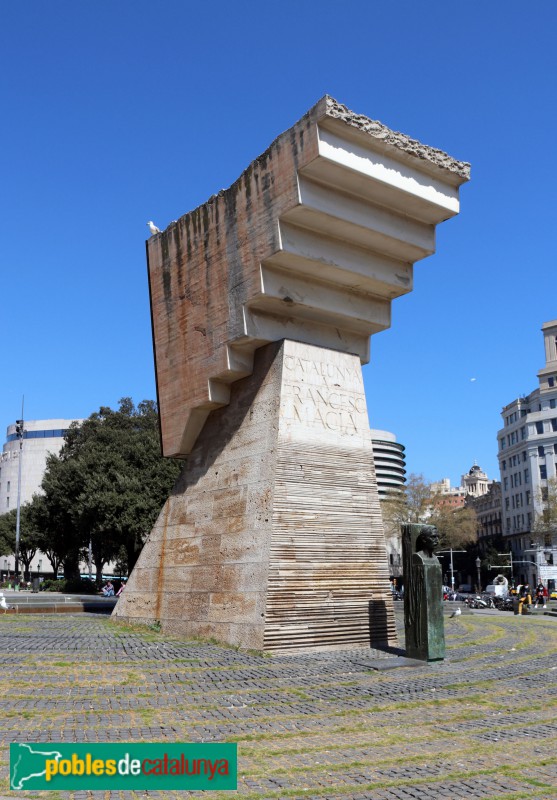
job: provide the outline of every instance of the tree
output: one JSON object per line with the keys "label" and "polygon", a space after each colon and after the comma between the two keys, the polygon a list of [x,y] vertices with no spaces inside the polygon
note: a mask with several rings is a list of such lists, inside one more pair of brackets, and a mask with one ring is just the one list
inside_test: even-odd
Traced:
{"label": "tree", "polygon": [[402,523],[415,523],[427,521],[432,495],[430,486],[426,481],[423,475],[411,473],[404,486],[389,492],[386,497],[381,503],[381,509],[384,523],[390,529],[396,529],[399,533]]}
{"label": "tree", "polygon": [[[30,514],[30,504],[25,504],[20,507],[20,530],[19,557],[24,566],[24,575],[28,580],[30,573],[30,565],[39,548],[39,536]],[[0,554],[11,554],[15,552],[15,548],[17,517],[17,510],[13,509],[0,517]]]}
{"label": "tree", "polygon": [[64,521],[55,512],[52,501],[48,504],[45,496],[35,494],[29,507],[29,514],[33,525],[37,533],[40,551],[45,554],[52,566],[53,578],[57,578],[61,566],[67,553],[74,547],[75,539],[73,528],[70,522],[66,521],[68,527],[64,527]]}
{"label": "tree", "polygon": [[381,503],[381,508],[385,530],[387,548],[400,559],[401,543],[401,525],[405,523],[419,523],[435,525],[438,530],[440,541],[440,549],[461,549],[477,541],[477,519],[474,510],[470,508],[454,508],[449,505],[443,495],[433,492],[422,474],[411,474],[405,486],[391,492],[387,496]]}
{"label": "tree", "polygon": [[0,555],[10,555],[14,553],[15,548],[16,510],[14,509],[4,514],[0,515]]}
{"label": "tree", "polygon": [[477,517],[475,511],[469,507],[453,508],[439,501],[434,496],[432,511],[427,523],[435,525],[438,530],[441,548],[451,548],[455,549],[463,547],[477,541]]}
{"label": "tree", "polygon": [[68,430],[65,443],[58,456],[50,456],[42,484],[45,500],[37,505],[37,514],[42,515],[43,527],[52,535],[57,557],[64,562],[64,570],[74,576],[77,569],[80,550],[91,548],[98,577],[102,574],[103,565],[117,556],[123,546],[126,552],[128,569],[133,567],[146,538],[177,477],[180,467],[178,463],[161,457],[157,408],[153,401],[142,401],[136,408],[130,398],[120,400],[118,411],[102,407],[81,424],[75,423]]}

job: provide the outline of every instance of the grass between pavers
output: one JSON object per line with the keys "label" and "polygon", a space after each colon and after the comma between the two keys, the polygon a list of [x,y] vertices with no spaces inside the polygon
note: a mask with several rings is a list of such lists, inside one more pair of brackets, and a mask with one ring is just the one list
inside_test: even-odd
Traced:
{"label": "grass between pavers", "polygon": [[[529,698],[530,686],[509,687],[505,666],[525,665],[524,675],[540,672],[526,669],[533,652],[555,658],[557,627],[534,625],[525,630],[512,623],[495,623],[499,618],[477,618],[454,634],[447,630],[449,653],[458,651],[459,664],[482,670],[476,662],[487,655],[504,654],[508,660],[500,666],[505,685],[494,679],[485,680],[478,674],[463,684],[461,669],[454,684],[443,673],[425,666],[418,670],[398,670],[391,673],[362,672],[336,681],[329,675],[314,679],[314,687],[329,694],[328,703],[312,696],[307,684],[277,685],[268,668],[277,666],[276,682],[284,678],[285,665],[267,659],[261,686],[220,688],[212,683],[185,694],[186,702],[177,703],[173,694],[165,707],[149,706],[149,701],[164,691],[164,680],[159,687],[156,679],[179,673],[186,683],[194,671],[199,678],[207,667],[192,664],[188,659],[152,660],[128,663],[126,657],[97,666],[92,654],[53,652],[50,665],[43,654],[25,658],[20,671],[11,668],[7,678],[8,696],[31,700],[41,692],[35,683],[26,693],[24,675],[31,677],[39,669],[49,708],[9,712],[23,720],[37,720],[37,729],[48,729],[52,742],[57,732],[79,730],[78,720],[96,730],[102,724],[114,734],[119,725],[128,728],[151,726],[167,730],[172,720],[178,733],[209,726],[216,738],[239,741],[241,764],[240,794],[248,800],[260,798],[299,797],[303,790],[315,796],[346,796],[404,785],[434,787],[444,781],[480,776],[507,775],[532,789],[493,794],[492,799],[532,797],[536,789],[554,789],[551,784],[522,774],[525,762],[478,768],[474,761],[488,751],[494,760],[504,760],[517,744],[470,741],[469,733],[440,730],[437,725],[477,720],[478,733],[489,727],[488,714],[536,713],[537,723],[550,721],[556,700],[550,694],[543,703],[538,696]],[[229,728],[235,719],[215,720],[210,714],[221,708],[227,694],[245,697],[265,691],[265,686],[289,713],[279,716],[282,722],[292,721],[303,727],[317,721],[321,728],[307,727],[300,731],[278,730],[251,735],[218,736],[220,723]],[[435,696],[434,688],[425,688],[414,698],[400,701],[393,697],[381,699],[359,696],[366,706],[355,709],[335,708],[335,687],[388,687],[404,675],[410,684],[415,678],[443,678],[443,687],[458,693],[450,698]],[[340,784],[348,768],[365,772],[422,763],[424,747],[436,748],[436,758],[447,758],[447,769],[444,775]],[[62,675],[68,678],[68,688],[81,703],[87,698],[80,692],[89,692],[92,704],[115,697],[126,688],[145,687],[133,698],[145,701],[147,707],[56,711],[56,692]],[[285,778],[287,786],[275,789],[252,790],[245,781],[262,782],[266,777]],[[184,641],[150,631],[144,636],[134,628],[134,641]],[[233,681],[234,671],[247,668],[243,665],[209,666],[210,671]],[[454,748],[471,763],[466,769],[451,767],[449,756]],[[179,720],[180,714],[197,703],[200,711],[194,720]],[[252,719],[255,725],[274,722],[271,714]],[[247,712],[264,707],[263,701],[249,700]],[[297,765],[295,756],[302,756],[321,763]],[[296,702],[307,704],[313,713],[297,713]],[[373,757],[362,758],[357,749],[374,748]],[[340,747],[344,760],[340,763],[331,760]],[[230,797],[230,793],[209,793],[203,797]],[[113,685],[112,696],[96,691]],[[528,757],[528,768],[540,757],[533,754]],[[467,653],[465,645],[483,650]],[[405,717],[407,730],[394,727],[399,726]],[[202,661],[210,661],[210,654],[204,651]],[[14,717],[3,715],[8,724]],[[257,663],[249,668],[257,673]],[[149,741],[156,740],[150,730]],[[7,751],[1,750],[2,761]]]}

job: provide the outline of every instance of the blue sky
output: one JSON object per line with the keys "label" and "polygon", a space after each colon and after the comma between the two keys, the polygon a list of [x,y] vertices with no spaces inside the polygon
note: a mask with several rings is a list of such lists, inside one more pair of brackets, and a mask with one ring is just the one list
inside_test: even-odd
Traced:
{"label": "blue sky", "polygon": [[161,228],[232,183],[245,167],[326,92],[363,114],[472,164],[472,180],[461,189],[461,215],[437,228],[437,254],[416,264],[414,292],[394,302],[391,329],[371,338],[372,361],[364,370],[371,425],[393,431],[407,449],[407,469],[433,480],[448,476],[455,484],[475,460],[497,478],[496,439],[502,405],[537,386],[536,373],[544,364],[541,323],[557,318],[555,235],[556,47],[557,4],[550,0],[526,4],[512,0],[470,3],[345,1],[211,2],[120,0],[30,0],[3,4],[0,55],[2,116],[1,241],[3,362],[0,398],[0,432],[19,415],[24,394],[26,419],[84,416],[129,394],[136,401],[155,396],[145,257],[146,221],[152,218]]}

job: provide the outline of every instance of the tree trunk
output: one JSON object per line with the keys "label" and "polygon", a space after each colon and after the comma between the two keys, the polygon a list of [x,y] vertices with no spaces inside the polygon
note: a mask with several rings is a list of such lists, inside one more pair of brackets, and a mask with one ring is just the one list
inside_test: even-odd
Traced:
{"label": "tree trunk", "polygon": [[77,551],[73,551],[64,558],[64,578],[67,580],[79,580],[80,576],[79,565],[79,554]]}
{"label": "tree trunk", "polygon": [[93,549],[93,561],[95,566],[96,574],[96,585],[100,588],[103,579],[102,578],[103,567],[105,563],[107,563],[100,553],[96,553]]}

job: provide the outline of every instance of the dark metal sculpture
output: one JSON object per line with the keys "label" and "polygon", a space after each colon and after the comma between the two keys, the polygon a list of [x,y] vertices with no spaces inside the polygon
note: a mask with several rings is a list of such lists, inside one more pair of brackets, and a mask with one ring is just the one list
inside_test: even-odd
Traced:
{"label": "dark metal sculpture", "polygon": [[404,603],[406,646],[406,653],[408,657],[426,661],[434,661],[443,660],[445,655],[444,626],[442,603],[442,571],[440,563],[433,551],[439,542],[437,531],[434,526],[418,524],[407,524],[402,526],[403,563],[405,590]]}

